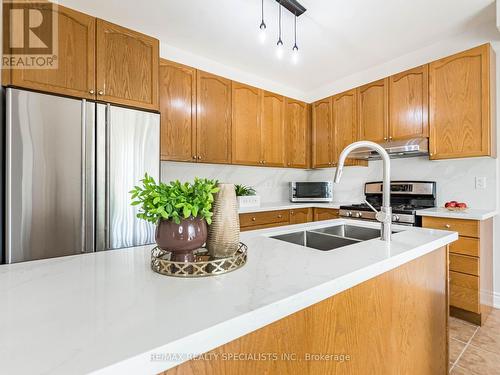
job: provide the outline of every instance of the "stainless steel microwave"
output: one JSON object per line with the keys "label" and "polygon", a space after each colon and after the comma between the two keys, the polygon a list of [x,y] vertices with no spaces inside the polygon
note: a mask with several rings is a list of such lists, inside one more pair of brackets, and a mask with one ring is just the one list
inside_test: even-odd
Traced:
{"label": "stainless steel microwave", "polygon": [[290,182],[290,202],[333,202],[333,181],[326,181],[324,182]]}

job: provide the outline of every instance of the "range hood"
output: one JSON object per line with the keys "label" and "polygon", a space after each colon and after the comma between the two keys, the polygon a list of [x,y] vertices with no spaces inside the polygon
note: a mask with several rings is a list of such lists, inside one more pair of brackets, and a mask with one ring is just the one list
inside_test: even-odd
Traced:
{"label": "range hood", "polygon": [[[379,144],[388,152],[391,159],[424,156],[429,155],[429,143],[428,138],[414,138],[410,139],[387,142]],[[349,156],[350,159],[373,160],[381,160],[380,155],[376,152],[366,148],[366,149],[361,148],[352,152]]]}

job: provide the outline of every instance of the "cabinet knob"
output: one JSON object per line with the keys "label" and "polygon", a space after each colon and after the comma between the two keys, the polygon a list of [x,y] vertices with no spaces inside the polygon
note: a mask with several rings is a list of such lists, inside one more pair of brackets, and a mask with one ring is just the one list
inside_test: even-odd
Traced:
{"label": "cabinet knob", "polygon": [[256,221],[256,217],[252,217],[252,221]]}
{"label": "cabinet knob", "polygon": [[291,213],[289,214],[294,215],[294,211],[293,210],[289,212]]}
{"label": "cabinet knob", "polygon": [[385,142],[387,139],[387,137],[384,137]]}
{"label": "cabinet knob", "polygon": [[392,140],[394,138],[391,136],[390,135],[389,140]]}
{"label": "cabinet knob", "polygon": [[200,160],[203,158],[200,156],[198,156],[197,159]]}
{"label": "cabinet knob", "polygon": [[92,89],[90,89],[89,92],[90,94],[94,94],[96,92]]}
{"label": "cabinet knob", "polygon": [[98,93],[98,95],[102,95],[100,96],[104,95],[104,91],[103,90],[99,90]]}
{"label": "cabinet knob", "polygon": [[449,229],[451,226],[450,224],[445,224],[445,228]]}
{"label": "cabinet knob", "polygon": [[197,159],[197,156],[195,155],[192,156],[193,159]]}
{"label": "cabinet knob", "polygon": [[289,162],[286,164],[289,166],[292,164]]}
{"label": "cabinet knob", "polygon": [[282,216],[281,213],[280,215],[279,213],[278,218],[280,218],[281,220]]}
{"label": "cabinet knob", "polygon": [[263,164],[266,164],[266,161],[264,159]]}

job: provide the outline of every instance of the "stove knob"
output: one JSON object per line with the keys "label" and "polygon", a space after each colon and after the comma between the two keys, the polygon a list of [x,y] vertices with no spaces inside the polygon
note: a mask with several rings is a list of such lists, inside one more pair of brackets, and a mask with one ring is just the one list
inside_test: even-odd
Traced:
{"label": "stove knob", "polygon": [[400,217],[397,215],[393,215],[392,219],[394,220],[392,221],[398,222],[400,221]]}
{"label": "stove knob", "polygon": [[362,217],[362,213],[360,212],[356,212],[353,216],[357,218],[361,218]]}
{"label": "stove knob", "polygon": [[353,215],[351,211],[347,211],[349,212],[346,212],[346,216],[348,217],[352,217],[352,215]]}

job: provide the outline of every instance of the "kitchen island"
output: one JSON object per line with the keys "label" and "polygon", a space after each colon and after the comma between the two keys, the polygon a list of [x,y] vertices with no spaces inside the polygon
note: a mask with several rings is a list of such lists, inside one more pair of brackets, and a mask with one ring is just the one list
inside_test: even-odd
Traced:
{"label": "kitchen island", "polygon": [[[0,266],[0,372],[22,374],[139,373],[222,373],[260,373],[267,371],[282,373],[334,372],[364,370],[368,373],[386,373],[387,368],[411,369],[410,373],[446,373],[447,345],[446,246],[458,238],[455,232],[417,228],[397,227],[389,248],[385,242],[375,239],[328,251],[321,251],[270,238],[275,235],[302,230],[349,224],[377,228],[378,224],[338,219],[243,233],[241,238],[249,247],[248,263],[241,269],[225,275],[201,279],[177,279],[156,274],[150,270],[150,246]],[[233,353],[243,353],[243,357],[226,360]],[[311,358],[301,358],[308,350]]]}

